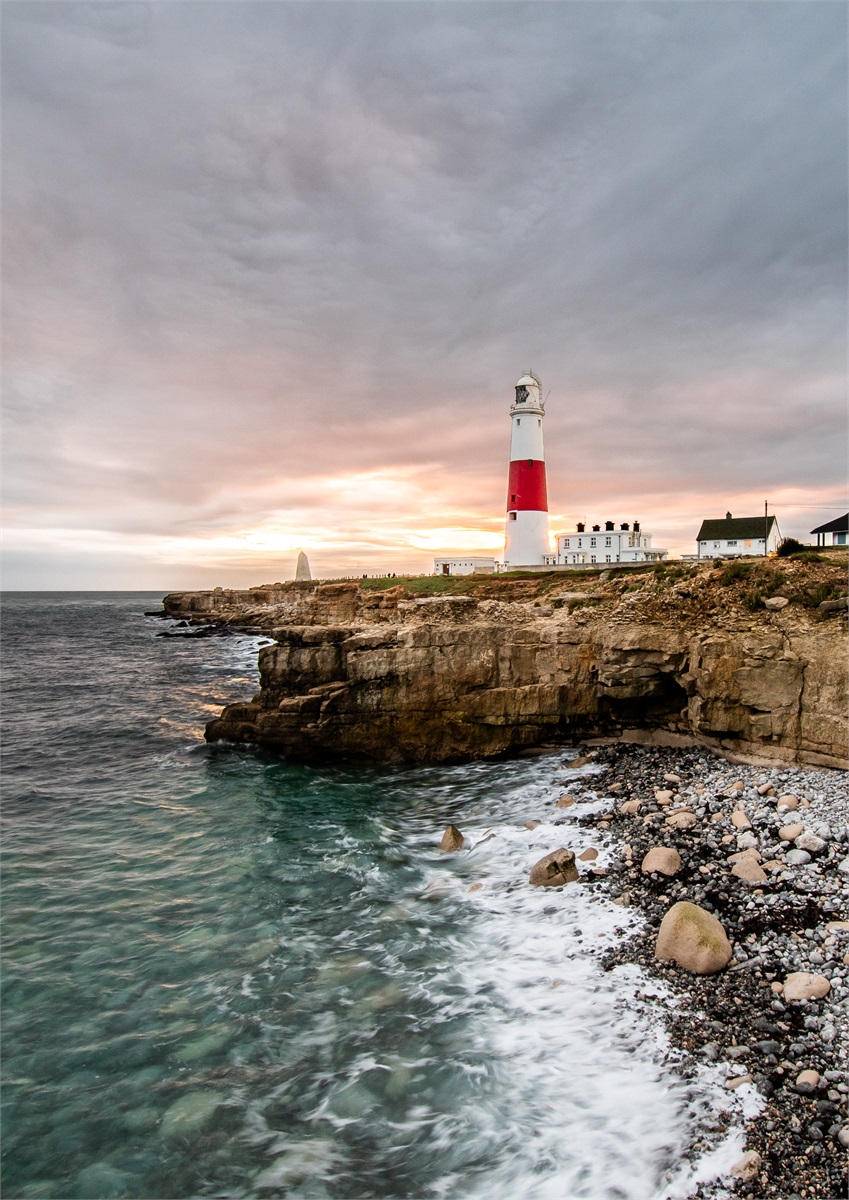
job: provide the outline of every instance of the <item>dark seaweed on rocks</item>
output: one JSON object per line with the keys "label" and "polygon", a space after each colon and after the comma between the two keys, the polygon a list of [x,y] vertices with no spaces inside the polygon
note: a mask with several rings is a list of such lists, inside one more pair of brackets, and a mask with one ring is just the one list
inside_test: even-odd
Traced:
{"label": "dark seaweed on rocks", "polygon": [[[644,929],[607,956],[605,968],[636,961],[678,993],[683,1003],[665,1014],[671,1036],[685,1063],[700,1060],[727,1064],[727,1084],[747,1078],[764,1096],[763,1112],[747,1127],[747,1150],[757,1151],[762,1160],[756,1179],[726,1182],[735,1195],[756,1200],[829,1200],[846,1195],[847,1097],[849,1090],[843,1069],[849,1037],[849,929],[833,924],[843,919],[849,848],[846,825],[849,781],[843,773],[732,765],[701,749],[677,750],[616,745],[598,749],[594,761],[607,767],[603,775],[583,776],[583,799],[609,798],[602,812],[580,814],[582,794],[570,781],[570,792],[578,797],[577,818],[582,824],[603,825],[622,837],[624,850],[601,885],[619,902],[640,907],[646,918]],[[729,967],[715,976],[695,976],[654,958],[655,935],[669,904],[686,899],[716,913],[735,949]],[[781,840],[778,829],[799,823],[825,844],[808,864],[784,866],[791,843]],[[822,999],[792,1002],[784,999],[782,986],[789,973],[800,971],[827,977],[832,989]],[[657,844],[676,848],[683,864],[675,878],[643,874],[640,865],[646,852]],[[769,867],[766,880],[754,885],[730,874],[731,855],[740,851],[741,841]],[[692,827],[678,830],[668,823],[668,814],[684,809],[698,818]],[[752,828],[738,830],[730,821],[733,810],[744,808]],[[620,814],[621,804],[641,800],[639,812]],[[703,1199],[718,1194],[715,1186],[701,1186],[695,1195]],[[778,807],[786,794],[798,800],[796,809]]]}

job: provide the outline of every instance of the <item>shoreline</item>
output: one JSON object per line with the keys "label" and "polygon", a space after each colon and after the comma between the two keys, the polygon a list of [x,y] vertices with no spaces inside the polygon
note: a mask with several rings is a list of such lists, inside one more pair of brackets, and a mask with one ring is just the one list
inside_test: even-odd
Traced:
{"label": "shoreline", "polygon": [[[704,747],[675,748],[618,743],[592,747],[586,743],[576,749],[580,761],[606,769],[584,773],[564,762],[560,804],[578,824],[619,839],[621,852],[605,875],[594,882],[620,904],[641,911],[645,926],[602,959],[605,970],[634,961],[681,999],[680,1006],[660,1012],[672,1044],[686,1064],[707,1063],[726,1068],[726,1089],[749,1088],[760,1096],[761,1113],[745,1123],[746,1153],[742,1177],[700,1186],[691,1196],[703,1200],[732,1193],[748,1200],[837,1200],[846,1195],[847,1101],[849,1090],[841,1065],[849,1049],[849,934],[845,898],[849,866],[849,779],[842,773],[786,766],[732,764]],[[653,957],[656,931],[670,903],[688,899],[715,913],[734,948],[731,962],[715,975],[696,975]],[[821,999],[787,1000],[782,991],[788,974],[802,971],[828,979],[831,990]],[[648,850],[659,845],[678,850],[682,868],[673,876],[642,872],[641,863]],[[732,875],[732,855],[767,866],[743,871],[752,881]],[[778,833],[792,825],[804,826],[797,836],[814,851],[801,851]]]}

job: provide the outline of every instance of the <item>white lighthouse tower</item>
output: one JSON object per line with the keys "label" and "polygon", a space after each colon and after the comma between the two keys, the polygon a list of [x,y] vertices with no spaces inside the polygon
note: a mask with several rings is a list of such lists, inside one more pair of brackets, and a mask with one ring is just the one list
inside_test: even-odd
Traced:
{"label": "white lighthouse tower", "polygon": [[515,385],[515,397],[510,409],[512,422],[504,565],[507,570],[543,564],[550,552],[546,478],[542,425],[544,414],[540,381],[529,371]]}

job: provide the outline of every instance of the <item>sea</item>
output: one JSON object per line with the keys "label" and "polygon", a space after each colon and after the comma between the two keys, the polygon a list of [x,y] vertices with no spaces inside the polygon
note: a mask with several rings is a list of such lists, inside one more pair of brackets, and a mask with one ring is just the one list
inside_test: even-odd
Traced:
{"label": "sea", "polygon": [[[640,917],[591,886],[536,890],[526,883],[532,863],[557,846],[598,849],[602,867],[617,849],[557,806],[568,751],[506,761],[400,767],[293,764],[260,749],[204,743],[203,725],[226,704],[256,691],[258,637],[242,635],[194,640],[158,636],[174,624],[144,614],[160,607],[160,593],[7,593],[3,600],[2,1187],[4,1197],[85,1200],[89,1198],[479,1198],[483,1200],[679,1200],[732,1164],[742,1148],[747,1089],[728,1095],[715,1067],[687,1068],[670,1046],[661,1015],[681,1003],[633,964],[604,970],[603,953],[637,928]],[[459,854],[441,854],[439,840],[450,822],[468,839]]]}

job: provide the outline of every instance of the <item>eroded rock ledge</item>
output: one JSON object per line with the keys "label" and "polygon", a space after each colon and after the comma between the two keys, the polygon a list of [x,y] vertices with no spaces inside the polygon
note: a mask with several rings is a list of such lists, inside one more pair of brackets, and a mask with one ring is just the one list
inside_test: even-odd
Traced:
{"label": "eroded rock ledge", "polygon": [[[262,744],[301,761],[343,756],[383,762],[469,759],[588,736],[648,737],[673,744],[691,739],[753,760],[847,767],[846,610],[820,611],[817,597],[846,588],[838,564],[758,564],[754,579],[709,566],[575,581],[561,575],[538,577],[523,590],[493,579],[469,595],[414,597],[401,586],[370,592],[356,583],[284,585],[244,592],[210,592],[166,597],[165,610],[172,616],[221,620],[268,629],[275,642],[259,651],[260,691],[250,702],[228,706],[207,728],[207,739]],[[765,607],[762,600],[780,592],[792,601],[778,610]]]}

